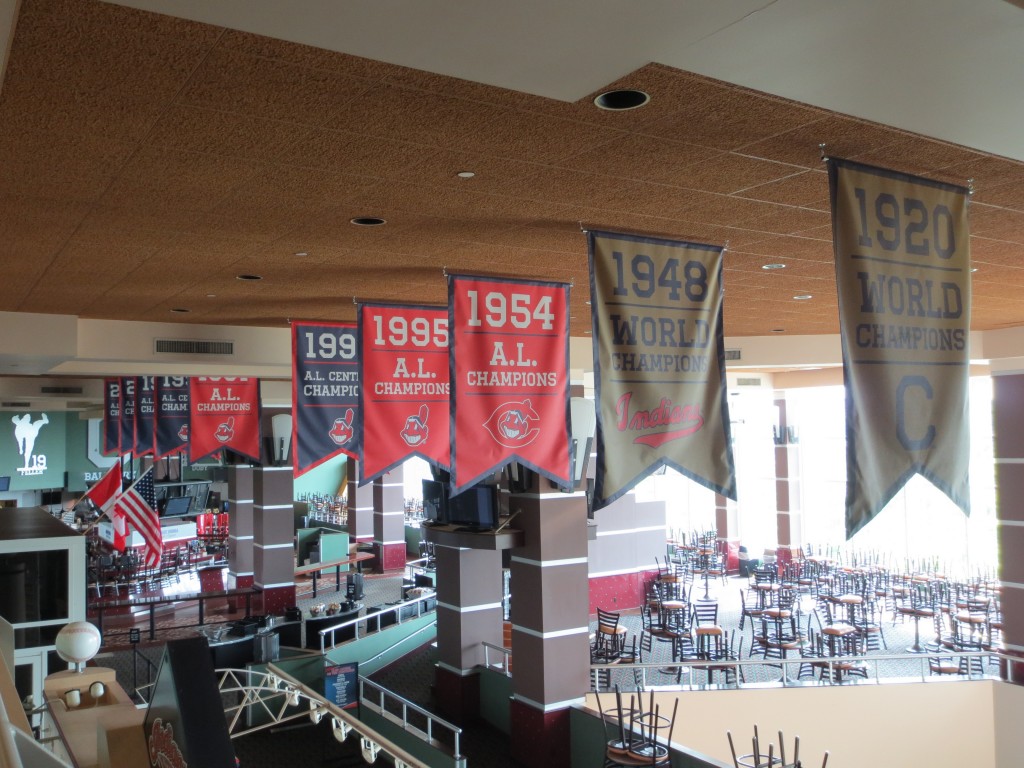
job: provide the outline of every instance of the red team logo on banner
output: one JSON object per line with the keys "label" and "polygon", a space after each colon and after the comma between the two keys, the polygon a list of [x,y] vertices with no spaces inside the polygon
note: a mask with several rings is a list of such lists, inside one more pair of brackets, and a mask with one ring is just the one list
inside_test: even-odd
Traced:
{"label": "red team logo on banner", "polygon": [[223,448],[227,448],[260,462],[260,419],[259,380],[255,378],[192,377],[190,381],[190,422],[188,431],[190,460],[194,462]]}
{"label": "red team logo on banner", "polygon": [[419,456],[436,466],[447,469],[450,463],[448,430],[450,389],[448,378],[448,315],[446,307],[364,304],[359,309],[360,366],[362,386],[360,400],[364,435],[362,483],[368,482],[413,456]]}
{"label": "red team logo on banner", "polygon": [[462,276],[452,276],[449,285],[449,310],[453,342],[451,360],[453,485],[458,493],[514,460],[565,486],[569,484],[568,284]]}

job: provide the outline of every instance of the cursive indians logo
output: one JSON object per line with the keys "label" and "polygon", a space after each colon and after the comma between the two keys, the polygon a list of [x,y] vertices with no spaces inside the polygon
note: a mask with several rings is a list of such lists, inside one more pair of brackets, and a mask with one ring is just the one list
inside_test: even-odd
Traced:
{"label": "cursive indians logo", "polygon": [[519,402],[507,402],[498,406],[483,425],[495,441],[508,448],[520,448],[530,444],[536,439],[540,432],[539,426],[540,420],[529,399]]}
{"label": "cursive indians logo", "polygon": [[43,413],[39,420],[33,421],[28,413],[23,416],[14,416],[11,420],[14,425],[14,438],[18,445],[19,453],[23,458],[24,463],[22,467],[17,468],[18,473],[25,475],[41,475],[47,470],[47,460],[44,454],[34,454],[34,446],[41,428],[49,423],[47,414]]}
{"label": "cursive indians logo", "polygon": [[153,722],[148,741],[150,763],[157,768],[187,768],[187,764],[184,759],[179,746],[174,739],[173,727],[170,723],[164,724],[161,718],[156,718]]}
{"label": "cursive indians logo", "polygon": [[633,394],[631,391],[623,394],[616,403],[616,426],[619,432],[630,432],[637,433],[632,442],[658,448],[667,443],[684,438],[699,431],[704,426],[704,419],[697,405],[689,404],[680,406],[675,404],[668,398],[662,398],[657,406],[648,410],[631,407]]}
{"label": "cursive indians logo", "polygon": [[338,446],[343,446],[351,440],[354,434],[354,410],[351,408],[347,408],[344,418],[336,418],[328,434],[331,440]]}
{"label": "cursive indians logo", "polygon": [[429,434],[427,423],[429,415],[429,409],[426,404],[422,404],[419,409],[418,414],[411,415],[407,417],[404,427],[400,434],[405,443],[412,448],[421,445],[426,442]]}

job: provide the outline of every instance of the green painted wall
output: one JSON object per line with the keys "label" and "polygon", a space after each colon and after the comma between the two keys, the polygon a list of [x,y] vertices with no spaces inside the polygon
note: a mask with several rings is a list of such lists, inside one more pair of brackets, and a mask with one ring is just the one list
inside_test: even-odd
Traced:
{"label": "green painted wall", "polygon": [[302,499],[306,494],[335,495],[342,489],[346,479],[346,456],[342,455],[334,458],[294,479],[294,499]]}

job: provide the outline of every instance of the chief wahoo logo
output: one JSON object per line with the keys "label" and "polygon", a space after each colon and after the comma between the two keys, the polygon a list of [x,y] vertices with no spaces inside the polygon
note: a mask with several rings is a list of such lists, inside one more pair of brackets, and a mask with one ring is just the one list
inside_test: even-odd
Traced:
{"label": "chief wahoo logo", "polygon": [[533,408],[530,399],[519,402],[506,402],[497,407],[483,425],[495,441],[508,448],[520,448],[533,442],[539,434],[539,416]]}
{"label": "chief wahoo logo", "polygon": [[334,443],[339,446],[343,446],[351,440],[354,434],[354,410],[351,408],[347,408],[344,418],[337,418],[329,432],[329,436]]}
{"label": "chief wahoo logo", "polygon": [[420,445],[426,442],[429,432],[427,425],[429,413],[429,409],[426,404],[422,404],[419,409],[418,414],[408,416],[404,427],[400,434],[408,446],[413,447]]}

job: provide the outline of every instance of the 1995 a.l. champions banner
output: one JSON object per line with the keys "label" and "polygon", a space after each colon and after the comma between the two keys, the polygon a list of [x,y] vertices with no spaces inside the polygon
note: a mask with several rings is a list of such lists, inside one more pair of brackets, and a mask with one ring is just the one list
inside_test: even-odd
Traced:
{"label": "1995 a.l. champions banner", "polygon": [[828,161],[846,396],[847,470],[846,537],[850,537],[870,521],[916,472],[932,482],[967,513],[969,509],[968,468],[969,456],[968,377],[971,288],[967,217],[967,188],[833,158]]}
{"label": "1995 a.l. champions banner", "polygon": [[597,455],[595,507],[607,506],[660,466],[668,466],[713,490],[735,500],[736,492],[725,384],[722,321],[722,247],[654,238],[592,231],[588,233],[590,264],[597,414]]}
{"label": "1995 a.l. champions banner", "polygon": [[360,411],[363,425],[363,449],[360,486],[389,471],[411,457],[419,456],[433,465],[447,470],[450,464],[449,409],[448,311],[446,307],[366,303],[359,306]]}

